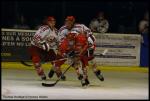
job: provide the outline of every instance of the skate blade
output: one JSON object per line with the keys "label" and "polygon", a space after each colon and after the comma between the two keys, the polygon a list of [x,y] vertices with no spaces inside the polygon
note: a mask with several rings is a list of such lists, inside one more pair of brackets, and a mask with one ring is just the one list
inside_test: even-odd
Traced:
{"label": "skate blade", "polygon": [[89,86],[90,85],[86,85],[82,86],[83,89],[87,89]]}

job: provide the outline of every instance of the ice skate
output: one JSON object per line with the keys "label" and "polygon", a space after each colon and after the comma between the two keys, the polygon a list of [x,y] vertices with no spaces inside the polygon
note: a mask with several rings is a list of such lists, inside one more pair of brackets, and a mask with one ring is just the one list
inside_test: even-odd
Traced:
{"label": "ice skate", "polygon": [[78,77],[78,80],[82,80],[83,78],[84,77],[80,74]]}
{"label": "ice skate", "polygon": [[82,87],[87,86],[90,84],[89,80],[87,79],[82,79],[81,81]]}
{"label": "ice skate", "polygon": [[103,75],[102,75],[100,70],[96,70],[98,71],[94,72],[97,77],[100,81],[104,81],[104,79]]}
{"label": "ice skate", "polygon": [[54,73],[55,73],[53,69],[51,69],[48,74],[48,77],[51,78],[53,77]]}
{"label": "ice skate", "polygon": [[61,80],[65,81],[66,80],[66,76],[62,75],[61,78]]}
{"label": "ice skate", "polygon": [[46,80],[46,76],[44,75],[42,75],[41,78],[41,80]]}

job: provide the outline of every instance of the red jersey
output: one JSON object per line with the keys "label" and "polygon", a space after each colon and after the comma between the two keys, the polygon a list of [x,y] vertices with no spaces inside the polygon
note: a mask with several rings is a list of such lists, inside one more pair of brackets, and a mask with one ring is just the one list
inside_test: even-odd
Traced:
{"label": "red jersey", "polygon": [[71,51],[74,50],[75,43],[74,45],[75,42],[73,41],[75,40],[71,41],[70,41],[66,38],[64,38],[60,44],[59,46],[59,50],[61,54],[62,55],[66,54]]}
{"label": "red jersey", "polygon": [[71,51],[75,51],[75,53],[79,53],[80,60],[81,60],[84,65],[83,66],[89,65],[88,64],[88,59],[86,55],[84,54],[86,53],[88,48],[89,48],[88,41],[86,40],[88,40],[86,35],[84,34],[79,34],[74,37],[74,40],[69,41],[67,38],[64,38],[61,43],[59,47],[59,52],[60,50],[61,55],[64,55]]}
{"label": "red jersey", "polygon": [[81,52],[80,53],[80,55],[84,53],[87,49],[88,47],[88,43],[87,38],[85,34],[78,34],[75,38],[75,51]]}

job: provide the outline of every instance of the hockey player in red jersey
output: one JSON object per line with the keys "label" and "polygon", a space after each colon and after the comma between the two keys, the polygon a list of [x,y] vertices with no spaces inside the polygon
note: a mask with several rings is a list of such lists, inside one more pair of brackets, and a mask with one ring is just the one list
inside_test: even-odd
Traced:
{"label": "hockey player in red jersey", "polygon": [[[96,68],[97,67],[96,62],[95,60],[94,62],[94,54],[96,43],[95,45],[96,39],[92,33],[90,29],[83,24],[76,24],[75,21],[75,17],[73,16],[67,16],[65,20],[65,25],[60,28],[58,32],[59,41],[61,42],[67,35],[68,33],[72,32],[72,31],[76,33],[80,33],[84,34],[87,38],[88,46],[88,48],[86,52],[84,58],[86,55],[86,59],[87,58],[90,63],[91,61],[92,68],[94,73],[99,79],[99,80],[103,81],[104,79],[102,75],[101,76],[101,71]],[[85,62],[85,64],[88,64],[88,62],[83,59],[81,60]]]}
{"label": "hockey player in red jersey", "polygon": [[[44,25],[39,28],[33,37],[31,43],[31,45],[28,50],[31,57],[33,63],[38,75],[40,76],[42,80],[45,80],[46,78],[46,76],[43,69],[42,68],[41,61],[45,60],[43,61],[47,62],[45,61],[51,61],[56,60],[56,55],[55,51],[58,47],[57,48],[58,44],[57,29],[55,28],[55,24],[56,22],[54,17],[52,16],[48,16],[46,20]],[[50,77],[54,74],[50,73],[49,72],[49,77]]]}
{"label": "hockey player in red jersey", "polygon": [[[79,61],[81,61],[82,67],[81,65],[83,73],[83,77],[82,79],[82,75],[80,74],[82,86],[90,84],[89,83],[87,72],[88,60],[86,56],[85,55],[86,52],[88,48],[88,41],[86,35],[82,33],[80,33],[76,35],[75,42],[75,52],[80,54],[77,56],[79,57]],[[77,71],[79,71],[80,66],[79,68],[78,66]]]}
{"label": "hockey player in red jersey", "polygon": [[[86,35],[81,33],[79,34],[78,34],[75,32],[70,32],[72,33],[68,33],[64,39],[63,37],[63,41],[62,39],[60,46],[59,44],[59,49],[60,55],[65,56],[69,56],[69,60],[70,58],[74,63],[73,67],[74,67],[78,76],[78,79],[82,81],[81,84],[82,82],[82,86],[88,85],[89,83],[87,72],[88,61],[85,56],[84,56],[86,52],[88,47],[88,43]],[[81,68],[83,72],[83,74],[81,74],[79,70]],[[63,65],[63,62],[62,63]]]}

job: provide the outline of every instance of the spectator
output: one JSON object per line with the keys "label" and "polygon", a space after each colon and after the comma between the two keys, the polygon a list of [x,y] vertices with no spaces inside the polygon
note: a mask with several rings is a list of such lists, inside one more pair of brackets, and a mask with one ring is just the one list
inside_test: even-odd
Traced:
{"label": "spectator", "polygon": [[26,20],[25,19],[23,15],[21,15],[19,19],[18,18],[18,22],[13,26],[13,28],[18,29],[30,29],[28,25],[26,24],[25,23]]}
{"label": "spectator", "polygon": [[140,21],[139,26],[139,32],[142,34],[148,34],[149,20],[149,13],[147,11],[144,16],[143,20]]}
{"label": "spectator", "polygon": [[140,21],[139,26],[139,31],[141,34],[142,40],[141,45],[141,49],[140,53],[141,51],[140,58],[140,66],[144,67],[148,67],[149,65],[149,36],[148,38],[149,34],[148,36],[149,32],[148,33],[149,28],[148,30],[149,24],[149,14],[147,11],[144,16],[143,20]]}
{"label": "spectator", "polygon": [[104,12],[99,12],[97,18],[95,18],[91,21],[89,26],[92,32],[93,30],[93,32],[106,33],[107,32],[109,27],[109,23],[107,19],[105,17]]}

